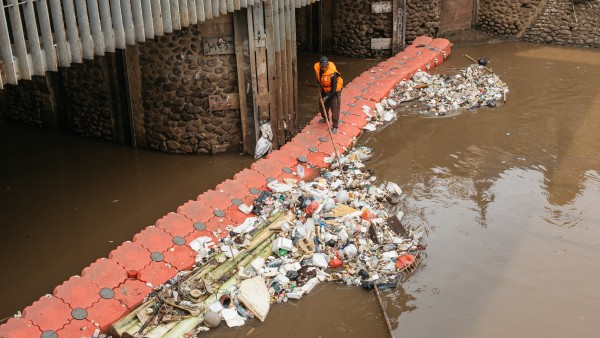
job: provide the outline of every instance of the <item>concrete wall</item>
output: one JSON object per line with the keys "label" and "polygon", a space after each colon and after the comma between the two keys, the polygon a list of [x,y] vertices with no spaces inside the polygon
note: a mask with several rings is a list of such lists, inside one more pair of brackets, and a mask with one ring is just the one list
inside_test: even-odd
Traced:
{"label": "concrete wall", "polygon": [[156,150],[175,153],[211,153],[217,149],[230,146],[237,150],[241,143],[241,122],[239,110],[225,111],[209,111],[209,95],[238,93],[235,55],[204,55],[202,37],[233,37],[232,15],[227,15],[204,24],[188,28],[156,39],[156,42],[140,45],[140,65],[142,77],[142,98],[145,117],[144,122],[149,147]]}

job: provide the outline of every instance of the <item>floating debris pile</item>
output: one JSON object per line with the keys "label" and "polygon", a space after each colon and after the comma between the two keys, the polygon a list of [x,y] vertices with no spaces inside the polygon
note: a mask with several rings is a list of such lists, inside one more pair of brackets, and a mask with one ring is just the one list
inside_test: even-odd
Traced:
{"label": "floating debris pile", "polygon": [[227,226],[228,235],[215,244],[214,237],[200,237],[188,244],[197,252],[198,267],[192,271],[182,272],[167,283],[155,289],[147,301],[112,326],[111,331],[118,336],[177,337],[219,326],[223,319],[230,327],[244,325],[247,319],[255,317],[264,322],[271,304],[300,298],[310,293],[318,283],[332,281],[346,285],[361,285],[366,288],[381,287],[395,287],[399,280],[414,271],[421,261],[425,247],[419,243],[424,234],[424,228],[406,229],[401,222],[404,214],[398,207],[402,194],[401,188],[394,182],[380,182],[363,164],[372,157],[371,149],[358,146],[337,161],[335,157],[325,158],[331,165],[329,169],[322,169],[319,177],[311,182],[289,179],[271,181],[251,206],[240,205],[240,211],[253,215],[241,224]]}
{"label": "floating debris pile", "polygon": [[486,67],[476,64],[472,64],[453,76],[440,74],[431,75],[425,72],[419,71],[410,79],[399,83],[389,97],[396,102],[403,103],[417,100],[423,104],[420,113],[441,116],[460,109],[472,109],[484,106],[495,107],[501,100],[505,101],[508,86]]}

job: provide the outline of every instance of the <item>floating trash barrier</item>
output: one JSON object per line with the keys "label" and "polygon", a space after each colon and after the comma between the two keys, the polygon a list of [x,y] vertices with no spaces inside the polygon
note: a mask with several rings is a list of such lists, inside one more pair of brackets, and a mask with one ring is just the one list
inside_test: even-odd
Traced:
{"label": "floating trash barrier", "polygon": [[331,168],[321,170],[320,176],[311,182],[293,179],[272,180],[251,206],[240,205],[240,211],[253,215],[240,224],[227,226],[228,235],[215,244],[214,237],[199,237],[188,244],[197,254],[197,269],[179,273],[165,284],[156,288],[139,307],[112,325],[111,333],[118,336],[165,337],[181,337],[188,333],[196,333],[218,327],[224,321],[228,327],[242,326],[252,317],[264,322],[268,314],[271,304],[297,300],[310,293],[319,283],[329,281],[371,289],[395,287],[397,283],[414,272],[423,258],[425,246],[421,244],[425,231],[423,227],[405,227],[402,222],[404,212],[398,208],[402,198],[402,189],[395,182],[381,182],[363,164],[372,157],[372,149],[364,147],[356,147],[343,156],[326,158]]}
{"label": "floating trash barrier", "polygon": [[419,102],[420,113],[435,116],[443,116],[461,109],[475,109],[483,106],[494,107],[499,103],[505,101],[508,90],[508,86],[495,74],[488,68],[482,65],[474,64],[462,69],[457,75],[431,74],[419,71],[409,80],[400,82],[387,98],[395,103],[394,107],[401,103],[415,101]]}

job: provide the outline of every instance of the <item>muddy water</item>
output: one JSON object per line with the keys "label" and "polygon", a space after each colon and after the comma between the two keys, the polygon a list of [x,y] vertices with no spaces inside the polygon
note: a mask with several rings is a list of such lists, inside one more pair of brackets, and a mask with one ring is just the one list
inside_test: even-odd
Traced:
{"label": "muddy water", "polygon": [[[497,108],[467,111],[450,118],[424,118],[407,108],[399,119],[378,132],[364,135],[358,142],[374,148],[376,157],[369,165],[381,179],[396,181],[404,190],[405,223],[427,226],[428,261],[410,280],[394,291],[384,291],[383,299],[397,337],[598,337],[600,309],[600,252],[596,244],[600,239],[600,121],[600,79],[600,52],[514,43],[455,46],[451,57],[439,71],[449,73],[468,64],[464,54],[489,57],[493,69],[510,87],[507,104]],[[179,156],[151,153],[0,122],[0,204],[2,208],[0,260],[0,317],[14,313],[112,249],[167,212],[251,163],[251,159],[233,155],[216,158]],[[326,285],[299,301],[273,307],[265,324],[252,320],[245,328],[216,330],[211,336],[367,337],[386,336],[386,327],[373,294],[360,289]],[[371,65],[340,58],[336,63],[347,80]],[[316,106],[316,88],[302,86],[303,123]],[[310,68],[315,56],[305,55],[298,65]],[[312,81],[309,71],[300,71],[302,81]]]}

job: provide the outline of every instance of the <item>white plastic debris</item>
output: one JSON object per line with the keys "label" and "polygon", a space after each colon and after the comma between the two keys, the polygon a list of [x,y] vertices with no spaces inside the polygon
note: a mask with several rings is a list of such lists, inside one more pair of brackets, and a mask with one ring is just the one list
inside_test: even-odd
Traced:
{"label": "white plastic debris", "polygon": [[226,322],[229,328],[230,327],[234,327],[243,326],[245,323],[245,319],[239,315],[236,309],[235,308],[232,308],[228,309],[224,309],[220,312],[223,318]]}
{"label": "white plastic debris", "polygon": [[201,236],[190,242],[189,246],[193,250],[197,252],[202,248],[204,248],[204,245],[212,242],[214,240],[210,237],[205,236]]}
{"label": "white plastic debris", "polygon": [[270,297],[269,292],[265,284],[265,281],[262,277],[258,276],[253,278],[245,280],[240,283],[238,299],[261,321],[265,320],[270,308]]}

